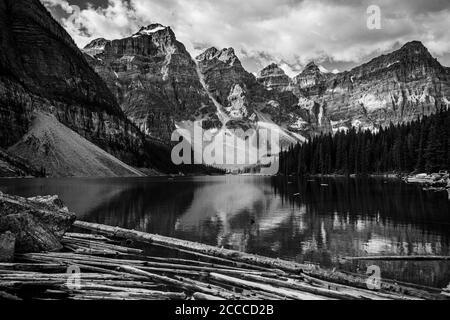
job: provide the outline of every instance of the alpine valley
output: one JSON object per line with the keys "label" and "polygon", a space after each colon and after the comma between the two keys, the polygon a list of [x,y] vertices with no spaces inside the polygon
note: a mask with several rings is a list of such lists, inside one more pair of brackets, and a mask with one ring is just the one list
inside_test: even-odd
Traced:
{"label": "alpine valley", "polygon": [[[170,163],[171,133],[178,127],[192,132],[196,125],[216,135],[228,135],[232,129],[268,128],[279,132],[283,147],[308,140],[317,135],[348,130],[352,127],[374,131],[392,124],[405,123],[449,108],[450,100],[450,69],[441,65],[420,42],[414,41],[406,44],[400,49],[345,72],[335,74],[323,72],[314,62],[309,63],[301,73],[291,80],[277,64],[271,64],[255,75],[246,71],[233,48],[209,48],[197,57],[192,57],[170,27],[155,23],[144,27],[128,37],[114,40],[96,39],[80,50],[68,34],[52,17],[39,0],[0,0],[0,149],[0,174],[11,176],[44,174],[50,176],[134,176],[183,171]],[[237,134],[235,138],[245,140],[245,136]]]}

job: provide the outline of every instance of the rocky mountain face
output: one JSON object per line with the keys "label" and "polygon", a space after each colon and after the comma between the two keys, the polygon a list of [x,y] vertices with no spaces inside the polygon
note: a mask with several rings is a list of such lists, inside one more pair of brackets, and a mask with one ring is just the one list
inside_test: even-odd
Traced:
{"label": "rocky mountain face", "polygon": [[415,41],[405,44],[400,50],[378,57],[367,63],[346,72],[335,74],[321,72],[318,66],[313,63],[308,64],[303,71],[291,81],[291,90],[299,99],[299,107],[308,110],[309,119],[304,118],[303,127],[308,129],[313,133],[347,130],[352,127],[373,130],[387,125],[408,122],[422,116],[432,114],[450,105],[450,79],[448,70],[439,63],[420,42]]}
{"label": "rocky mountain face", "polygon": [[326,78],[326,74],[322,73],[317,65],[310,63],[305,68],[303,72],[293,79],[289,78],[281,68],[276,64],[271,64],[258,73],[258,82],[262,84],[267,90],[275,91],[286,95],[290,93],[296,97],[296,112],[295,121],[289,126],[289,130],[300,133],[305,137],[311,137],[312,135],[331,132],[331,124],[324,107],[314,101],[307,98],[305,93],[321,85]]}
{"label": "rocky mountain face", "polygon": [[[196,126],[195,121],[201,121],[202,128],[209,131],[215,137],[230,135],[229,129],[241,129],[245,131],[251,128],[269,127],[274,128],[280,133],[283,142],[291,144],[303,138],[303,132],[295,127],[300,114],[305,112],[298,108],[296,96],[291,92],[281,92],[266,89],[254,76],[245,70],[232,48],[220,50],[213,48],[208,49],[194,60],[186,50],[183,44],[179,42],[171,28],[156,23],[142,28],[135,34],[127,38],[110,41],[102,39],[95,40],[86,46],[83,50],[90,64],[104,80],[117,99],[123,111],[147,136],[157,138],[167,144],[170,140],[171,134],[176,127],[186,129],[192,133]],[[234,152],[232,145],[225,145],[226,153]]]}
{"label": "rocky mountain face", "polygon": [[281,69],[277,64],[273,63],[263,69],[258,73],[257,78],[258,82],[265,86],[268,90],[287,91],[291,90],[291,80],[286,74],[283,69]]}
{"label": "rocky mountain face", "polygon": [[327,74],[323,73],[320,69],[314,62],[309,62],[311,63],[307,64],[303,71],[292,80],[292,86],[298,95],[302,95],[302,94],[307,96],[316,94],[319,95],[323,92],[325,83],[327,79]]}
{"label": "rocky mountain face", "polygon": [[159,24],[153,24],[142,28],[135,34],[127,38],[110,41],[99,39],[93,41],[83,49],[88,58],[90,64],[105,81],[115,96],[125,114],[147,135],[168,142],[177,122],[184,121],[193,121],[203,119],[208,126],[215,126],[218,122],[215,107],[209,98],[200,81],[196,65],[182,43],[178,41],[170,27],[165,27]]}
{"label": "rocky mountain face", "polygon": [[33,177],[31,176],[38,177],[45,175],[39,168],[32,165],[26,160],[22,158],[16,156],[5,150],[0,148],[0,177]]}
{"label": "rocky mountain face", "polygon": [[[226,48],[221,50],[210,48],[196,58],[205,86],[220,111],[220,118],[227,128],[246,128],[270,126],[280,131],[281,136],[290,141],[297,141],[300,137],[301,132],[296,129],[295,125],[299,117],[303,116],[302,111],[297,105],[297,98],[291,92],[272,90],[274,86],[267,88],[263,80],[258,81],[254,75],[246,71],[232,48]],[[265,70],[267,84],[272,83],[268,76],[271,70]]]}
{"label": "rocky mountain face", "polygon": [[326,80],[325,92],[308,96],[325,106],[335,129],[339,128],[343,124],[370,129],[395,123],[408,122],[424,115],[429,115],[449,106],[450,88],[450,79],[445,70],[420,42],[410,42],[397,51],[377,58],[348,72],[335,75]]}
{"label": "rocky mountain face", "polygon": [[61,123],[110,153],[133,165],[144,165],[148,156],[144,150],[146,142],[143,135],[125,116],[107,86],[88,64],[84,56],[64,29],[52,18],[50,14],[38,0],[0,0],[0,147],[7,148],[18,142],[30,128],[33,111],[38,110],[53,114]]}

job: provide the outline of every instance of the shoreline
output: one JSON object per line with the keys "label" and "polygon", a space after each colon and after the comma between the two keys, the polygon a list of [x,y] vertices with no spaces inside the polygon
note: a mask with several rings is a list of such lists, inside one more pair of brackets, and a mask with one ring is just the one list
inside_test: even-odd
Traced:
{"label": "shoreline", "polygon": [[[430,174],[424,173],[417,174],[411,173],[408,174],[404,173],[385,173],[362,175],[350,174],[352,175],[336,174],[312,174],[304,175],[305,178],[327,178],[336,179],[340,178],[351,179],[379,178],[402,181],[407,184],[416,185],[421,186],[424,191],[441,192],[447,192],[449,201],[450,199],[450,171],[441,171],[443,172]],[[291,175],[286,176],[281,174],[278,176],[287,177],[299,177],[301,176]]]}

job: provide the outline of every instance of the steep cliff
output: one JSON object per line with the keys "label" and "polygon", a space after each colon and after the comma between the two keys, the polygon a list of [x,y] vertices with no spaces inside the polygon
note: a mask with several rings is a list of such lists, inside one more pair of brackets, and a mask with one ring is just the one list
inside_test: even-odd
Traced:
{"label": "steep cliff", "polygon": [[312,62],[307,65],[301,74],[293,79],[289,78],[281,68],[276,64],[271,64],[258,73],[258,82],[262,84],[266,89],[276,91],[283,94],[293,93],[298,98],[297,105],[297,110],[295,118],[295,122],[291,123],[289,127],[290,130],[302,133],[306,137],[310,137],[322,133],[326,134],[331,132],[331,124],[324,107],[312,100],[307,98],[310,89],[320,88],[327,76],[320,71],[319,67]]}
{"label": "steep cliff", "polygon": [[258,82],[265,86],[269,90],[286,91],[290,90],[291,80],[281,68],[277,64],[273,63],[263,69],[258,73],[257,78]]}
{"label": "steep cliff", "polygon": [[149,156],[145,150],[145,141],[141,133],[125,116],[107,86],[88,64],[81,52],[67,33],[52,17],[39,0],[0,0],[0,147],[7,148],[18,142],[30,127],[33,111],[38,110],[52,113],[63,124],[110,153],[133,165],[144,165],[149,162]]}
{"label": "steep cliff", "polygon": [[404,45],[400,50],[378,57],[367,63],[355,68],[350,71],[337,74],[324,74],[313,64],[308,65],[304,71],[293,80],[294,92],[305,101],[316,104],[316,108],[323,109],[323,113],[329,119],[334,131],[355,127],[371,130],[394,123],[408,122],[423,116],[435,113],[443,108],[448,108],[450,104],[450,80],[448,68],[443,67],[420,42],[414,41]]}
{"label": "steep cliff", "polygon": [[279,131],[286,142],[296,142],[303,132],[294,126],[304,115],[304,111],[298,107],[298,99],[292,92],[284,91],[270,90],[260,83],[254,75],[246,71],[242,65],[233,48],[227,48],[220,50],[213,47],[208,49],[196,58],[207,90],[218,103],[222,112],[222,118],[226,124],[227,128],[235,128],[270,127]]}
{"label": "steep cliff", "polygon": [[128,117],[147,135],[168,142],[177,122],[184,121],[204,120],[210,127],[218,124],[216,109],[210,100],[199,79],[196,65],[182,43],[178,41],[170,27],[166,27],[159,24],[153,24],[142,28],[135,34],[127,38],[110,41],[99,39],[93,41],[82,50],[91,57],[87,59],[97,72],[105,81],[116,97],[122,109]]}

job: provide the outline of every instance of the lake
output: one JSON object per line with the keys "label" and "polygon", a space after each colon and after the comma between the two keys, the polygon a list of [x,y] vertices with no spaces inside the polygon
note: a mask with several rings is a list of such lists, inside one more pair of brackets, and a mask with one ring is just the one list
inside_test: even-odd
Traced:
{"label": "lake", "polygon": [[450,203],[446,192],[438,193],[422,191],[420,187],[389,179],[361,179],[329,178],[306,180],[280,177],[218,176],[219,177],[143,178],[92,179],[0,179],[0,191],[21,196],[50,195],[57,194],[78,217],[83,220],[149,232],[267,256],[293,260],[304,263],[314,263],[331,268],[335,267],[349,271],[365,273],[369,265],[377,265],[381,268],[382,276],[429,286],[444,287],[450,283],[450,270],[448,262],[344,262],[339,257],[375,255],[449,255],[450,225]]}

